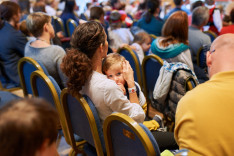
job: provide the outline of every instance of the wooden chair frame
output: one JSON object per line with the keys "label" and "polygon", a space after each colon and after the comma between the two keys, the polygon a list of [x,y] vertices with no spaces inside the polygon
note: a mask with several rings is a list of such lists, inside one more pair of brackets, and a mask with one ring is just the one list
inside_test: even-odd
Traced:
{"label": "wooden chair frame", "polygon": [[[76,100],[82,105],[82,107],[84,110],[88,119],[92,134],[95,146],[97,153],[98,156],[104,156],[103,150],[101,144],[101,140],[100,140],[96,124],[93,114],[87,102],[84,97],[83,98],[80,94],[75,96]],[[62,90],[61,97],[60,96],[61,100],[62,106],[65,117],[65,121],[67,126],[68,126],[68,136],[71,142],[70,146],[71,145],[74,151],[73,154],[77,153],[77,143],[75,142],[73,134],[74,134],[72,128],[71,121],[70,117],[68,113],[68,107],[66,99],[69,94],[67,88],[66,88]],[[79,124],[78,122],[77,124]]]}
{"label": "wooden chair frame", "polygon": [[105,119],[103,128],[105,143],[107,152],[107,156],[112,156],[114,155],[113,151],[113,147],[110,135],[110,123],[113,121],[117,120],[124,123],[130,127],[139,138],[141,141],[146,151],[148,156],[155,156],[156,154],[156,152],[151,141],[150,140],[148,136],[142,127],[138,124],[132,119],[128,116],[124,114],[120,113],[113,113]]}

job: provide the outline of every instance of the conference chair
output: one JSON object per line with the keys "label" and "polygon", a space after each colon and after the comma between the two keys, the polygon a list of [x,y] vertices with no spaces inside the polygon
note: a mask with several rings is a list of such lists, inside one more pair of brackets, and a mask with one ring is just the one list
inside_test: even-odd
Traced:
{"label": "conference chair", "polygon": [[144,156],[160,156],[160,151],[156,141],[152,134],[147,127],[140,123],[140,124],[137,123],[127,115],[120,113],[113,113],[105,119],[104,124],[103,130],[105,141],[107,153],[107,156],[137,156],[135,155]]}
{"label": "conference chair", "polygon": [[20,79],[21,86],[23,90],[24,96],[24,97],[28,97],[28,94],[32,94],[32,91],[30,81],[30,76],[33,71],[38,70],[42,71],[47,75],[49,75],[46,69],[43,64],[39,61],[37,61],[29,57],[24,57],[20,59],[18,63],[18,72]]}
{"label": "conference chair", "polygon": [[67,88],[66,88],[62,90],[61,96],[61,100],[63,111],[65,115],[65,120],[68,127],[69,135],[70,140],[71,138],[71,145],[73,149],[72,155],[76,155],[77,151],[77,146],[74,138],[72,134],[76,134],[88,142],[84,145],[84,149],[85,153],[89,156],[97,155],[98,156],[104,156],[105,151],[105,147],[103,134],[102,127],[98,114],[94,105],[87,95],[83,95],[83,96],[79,94],[75,96],[73,96],[69,93]]}
{"label": "conference chair", "polygon": [[67,30],[69,37],[71,37],[73,32],[74,32],[75,29],[78,25],[78,23],[72,19],[68,19],[66,24],[67,28]]}
{"label": "conference chair", "polygon": [[127,61],[129,61],[130,64],[134,72],[134,79],[141,87],[141,88],[143,87],[142,80],[142,76],[141,65],[137,54],[130,48],[126,46],[124,46],[120,48],[116,52],[123,56],[124,56]]}
{"label": "conference chair", "polygon": [[146,98],[147,102],[147,110],[149,110],[149,105],[153,102],[151,102],[153,99],[153,93],[154,87],[156,83],[157,79],[159,75],[159,72],[163,64],[163,60],[159,57],[156,55],[152,54],[145,57],[144,58],[142,64],[142,70],[143,84],[143,88],[144,94]]}
{"label": "conference chair", "polygon": [[217,36],[217,34],[209,30],[208,31],[204,31],[204,33],[208,35],[210,38],[212,43],[216,38]]}

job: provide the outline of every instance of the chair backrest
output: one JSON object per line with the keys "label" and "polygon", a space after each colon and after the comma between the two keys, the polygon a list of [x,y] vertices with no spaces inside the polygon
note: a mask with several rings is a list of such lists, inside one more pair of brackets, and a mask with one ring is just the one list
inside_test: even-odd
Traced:
{"label": "chair backrest", "polygon": [[217,36],[215,33],[209,30],[208,31],[204,31],[204,33],[208,35],[210,38],[212,43],[214,41]]}
{"label": "chair backrest", "polygon": [[61,102],[63,107],[63,111],[65,115],[66,123],[68,127],[69,133],[71,140],[72,144],[75,145],[75,142],[73,134],[75,134],[79,136],[85,140],[91,145],[96,148],[97,155],[99,156],[103,156],[105,152],[105,148],[104,139],[103,135],[102,128],[98,114],[94,105],[90,99],[86,96],[77,95],[74,97],[70,94],[68,92],[67,88],[66,88],[62,90],[61,97]]}
{"label": "chair backrest", "polygon": [[46,69],[44,67],[44,71],[43,69],[39,63],[35,60],[29,57],[24,57],[20,59],[18,63],[18,72],[20,79],[21,86],[23,90],[24,96],[26,97],[29,95],[27,94],[32,94],[32,91],[30,81],[30,76],[33,71],[38,70],[39,70],[43,72],[48,73]]}
{"label": "chair backrest", "polygon": [[83,13],[81,13],[80,18],[81,19],[87,21],[90,19]]}
{"label": "chair backrest", "polygon": [[74,32],[75,29],[78,25],[78,23],[72,19],[68,19],[66,24],[67,26],[67,30],[69,37],[71,37],[73,32]]}
{"label": "chair backrest", "polygon": [[44,72],[38,70],[31,73],[30,79],[32,90],[34,96],[43,98],[47,100],[48,102],[52,104],[54,108],[56,108],[60,109],[59,104],[60,106],[60,98],[61,90],[57,83],[51,76],[47,76]]}
{"label": "chair backrest", "polygon": [[209,51],[210,47],[210,45],[203,45],[205,46],[200,47],[197,53],[197,57],[196,55],[197,59],[197,64],[199,67],[203,69],[207,67],[206,62],[206,52]]}
{"label": "chair backrest", "polygon": [[59,116],[60,122],[58,129],[60,129],[60,124],[62,127],[62,128],[64,136],[68,142],[69,143],[70,143],[68,137],[68,130],[66,125],[65,118],[60,101],[60,98],[61,90],[59,86],[52,76],[48,76],[43,72],[38,70],[31,73],[30,80],[32,88],[33,96],[42,98],[48,101],[57,111]]}
{"label": "chair backrest", "polygon": [[150,131],[142,124],[138,124],[132,119],[128,116],[124,114],[120,113],[113,113],[105,119],[104,124],[103,130],[105,141],[107,153],[108,156],[113,156],[111,155],[119,156],[126,155],[155,156],[159,156],[160,154],[159,148],[155,139]]}
{"label": "chair backrest", "polygon": [[126,60],[128,60],[134,72],[134,79],[141,87],[141,89],[143,85],[142,82],[142,76],[141,65],[137,54],[133,50],[126,46],[123,47],[118,49],[117,51],[120,55],[124,56]]}
{"label": "chair backrest", "polygon": [[148,104],[150,104],[152,99],[153,99],[153,93],[154,87],[156,83],[157,79],[159,75],[159,72],[163,64],[163,60],[159,57],[156,55],[152,54],[145,57],[144,58],[142,64],[142,72],[143,82],[144,94],[146,98]]}
{"label": "chair backrest", "polygon": [[56,33],[60,31],[62,31],[65,35],[65,30],[63,22],[61,18],[56,16],[52,16],[52,24]]}

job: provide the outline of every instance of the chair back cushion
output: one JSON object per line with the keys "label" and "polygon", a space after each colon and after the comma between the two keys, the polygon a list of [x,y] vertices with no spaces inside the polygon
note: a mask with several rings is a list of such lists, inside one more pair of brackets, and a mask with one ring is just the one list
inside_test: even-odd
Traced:
{"label": "chair back cushion", "polygon": [[110,123],[110,130],[111,140],[113,147],[113,151],[114,155],[118,156],[125,155],[135,155],[146,156],[147,154],[141,141],[135,133],[124,123],[120,121],[116,120],[115,120]]}
{"label": "chair back cushion", "polygon": [[30,81],[30,76],[32,72],[37,70],[37,69],[34,65],[29,62],[25,62],[24,61],[22,70],[24,79],[25,82],[24,82],[26,86],[26,90],[28,94],[32,94],[32,91]]}
{"label": "chair back cushion", "polygon": [[[137,59],[136,62],[135,62],[133,57],[129,51],[125,49],[121,49],[119,52],[120,55],[124,56],[126,60],[128,60],[134,72],[134,79],[137,83],[138,82],[139,85],[142,86],[141,81],[141,74],[142,76],[141,71],[141,67],[140,62],[138,56],[134,50],[133,52],[135,55]],[[139,73],[139,76],[136,74]],[[136,67],[138,66],[139,68]]]}
{"label": "chair back cushion", "polygon": [[148,94],[151,95],[152,95],[152,93],[158,77],[159,76],[159,72],[162,66],[157,60],[153,58],[149,58],[145,63],[143,68],[145,75],[146,85],[148,90]]}
{"label": "chair back cushion", "polygon": [[[71,123],[72,129],[74,134],[78,135],[85,140],[94,147],[95,147],[94,139],[92,134],[91,129],[89,122],[89,120],[85,112],[87,110],[84,110],[82,106],[78,100],[72,96],[73,95],[68,94],[66,99],[67,101],[67,107]],[[100,120],[95,107],[90,99],[86,96],[84,96],[90,108],[95,119],[95,123],[96,123],[99,135],[102,145],[103,149],[105,149],[104,140],[102,129],[100,122]]]}

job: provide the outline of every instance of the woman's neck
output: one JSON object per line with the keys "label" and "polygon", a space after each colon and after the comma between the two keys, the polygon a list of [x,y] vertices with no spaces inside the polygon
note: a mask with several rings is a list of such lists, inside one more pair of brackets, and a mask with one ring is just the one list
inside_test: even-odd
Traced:
{"label": "woman's neck", "polygon": [[92,60],[92,62],[93,70],[102,74],[102,57],[100,56],[100,52],[96,52],[93,57]]}
{"label": "woman's neck", "polygon": [[51,45],[50,42],[50,37],[42,36],[38,37],[37,37],[35,41],[31,43],[31,46],[37,48],[42,48],[49,47]]}

